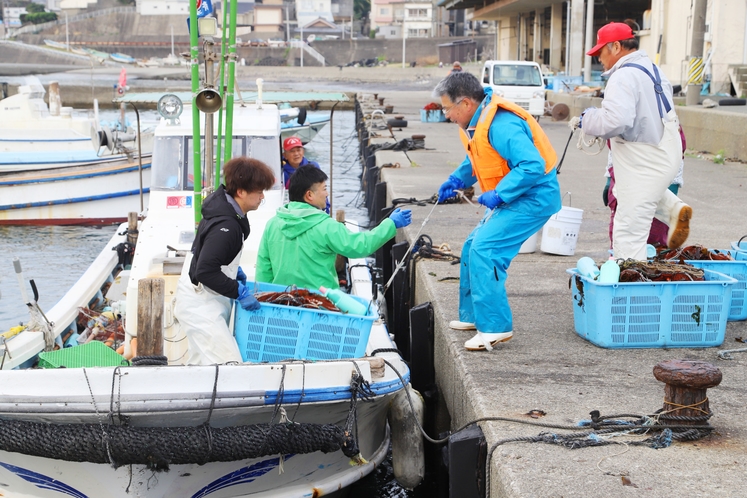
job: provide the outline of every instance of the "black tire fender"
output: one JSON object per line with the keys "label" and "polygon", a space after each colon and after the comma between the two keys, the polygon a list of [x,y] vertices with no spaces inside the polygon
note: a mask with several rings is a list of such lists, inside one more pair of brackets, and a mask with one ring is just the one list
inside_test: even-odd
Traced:
{"label": "black tire fender", "polygon": [[718,105],[721,106],[729,106],[746,105],[747,103],[747,99],[741,98],[725,98],[727,99],[722,99],[718,101]]}
{"label": "black tire fender", "polygon": [[393,128],[402,128],[407,127],[407,120],[403,119],[389,119],[387,122],[388,126],[392,127]]}

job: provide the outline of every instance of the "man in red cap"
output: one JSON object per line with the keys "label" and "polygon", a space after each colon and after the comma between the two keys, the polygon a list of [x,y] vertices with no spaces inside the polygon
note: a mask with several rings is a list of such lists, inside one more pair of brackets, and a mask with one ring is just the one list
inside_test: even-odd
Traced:
{"label": "man in red cap", "polygon": [[618,204],[614,220],[613,245],[615,258],[645,260],[648,232],[654,217],[668,225],[667,245],[671,248],[680,247],[688,237],[692,208],[667,189],[679,171],[682,152],[678,118],[674,110],[671,84],[644,52],[638,49],[638,42],[629,24],[612,22],[598,30],[597,44],[586,54],[600,59],[608,79],[601,108],[590,108],[574,119],[586,135],[609,139],[614,164],[616,181],[614,191]]}
{"label": "man in red cap", "polygon": [[293,136],[283,140],[283,162],[282,167],[285,187],[288,188],[290,176],[301,166],[311,165],[320,168],[319,164],[313,161],[307,160],[304,156],[304,150],[302,141],[297,136]]}

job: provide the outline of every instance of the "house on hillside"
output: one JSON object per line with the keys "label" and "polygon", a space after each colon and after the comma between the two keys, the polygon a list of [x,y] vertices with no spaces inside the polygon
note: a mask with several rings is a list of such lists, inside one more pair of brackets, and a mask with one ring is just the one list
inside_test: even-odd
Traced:
{"label": "house on hillside", "polygon": [[258,33],[271,33],[274,35],[285,30],[284,23],[284,11],[283,0],[263,0],[263,2],[254,4],[254,31]]}
{"label": "house on hillside", "polygon": [[27,14],[25,7],[3,7],[3,22],[5,26],[11,28],[20,27],[22,24],[20,19],[20,15]]}
{"label": "house on hillside", "polygon": [[377,37],[388,38],[400,38],[404,35],[408,38],[432,37],[436,32],[434,21],[434,11],[432,2],[428,0],[371,0],[371,28],[377,30]]}
{"label": "house on hillside", "polygon": [[[343,27],[320,17],[298,28],[294,29],[294,35],[302,36],[302,39],[306,40],[321,39],[339,39],[343,38]],[[350,37],[349,25],[345,29],[344,39]]]}
{"label": "house on hillside", "polygon": [[295,0],[297,25],[300,27],[309,25],[313,21],[320,18],[332,24],[335,22],[334,17],[332,13],[331,0]]}

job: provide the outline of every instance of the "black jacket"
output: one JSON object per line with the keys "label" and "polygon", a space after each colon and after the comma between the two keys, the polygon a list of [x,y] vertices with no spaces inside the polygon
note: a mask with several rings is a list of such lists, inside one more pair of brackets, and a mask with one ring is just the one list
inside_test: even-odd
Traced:
{"label": "black jacket", "polygon": [[225,187],[222,185],[205,199],[202,206],[202,215],[192,247],[193,258],[189,271],[190,280],[195,285],[200,283],[219,294],[234,299],[238,297],[238,286],[237,281],[226,276],[221,270],[221,266],[229,265],[241,250],[245,239],[249,236],[250,230],[249,222],[246,217],[238,214],[232,204],[227,200]]}

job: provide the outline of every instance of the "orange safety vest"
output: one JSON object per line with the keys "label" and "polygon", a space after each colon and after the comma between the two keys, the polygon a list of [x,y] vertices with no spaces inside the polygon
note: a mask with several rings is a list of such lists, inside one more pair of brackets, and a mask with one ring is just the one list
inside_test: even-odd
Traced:
{"label": "orange safety vest", "polygon": [[485,106],[479,118],[473,137],[471,139],[467,132],[460,128],[462,140],[473,168],[473,173],[476,177],[483,192],[494,189],[498,184],[510,171],[507,161],[490,145],[488,133],[494,117],[499,108],[512,112],[527,122],[530,128],[535,146],[546,163],[545,170],[546,174],[553,170],[558,158],[547,136],[537,122],[526,110],[511,102],[494,95],[489,105]]}

